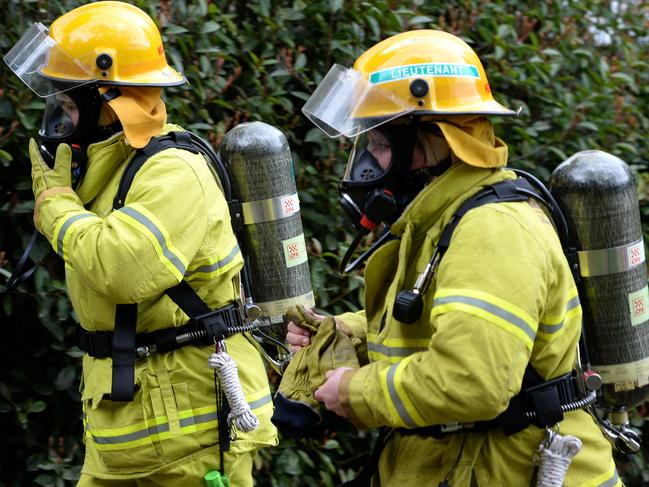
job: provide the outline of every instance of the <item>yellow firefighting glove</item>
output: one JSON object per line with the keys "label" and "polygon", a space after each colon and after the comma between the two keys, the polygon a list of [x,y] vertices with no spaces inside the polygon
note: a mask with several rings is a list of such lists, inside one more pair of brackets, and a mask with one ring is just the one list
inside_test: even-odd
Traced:
{"label": "yellow firefighting glove", "polygon": [[343,366],[358,368],[359,364],[351,338],[336,327],[335,319],[331,316],[321,320],[306,315],[302,306],[293,306],[286,312],[289,320],[311,332],[311,342],[296,353],[285,371],[276,396],[275,409],[272,420],[285,437],[300,438],[313,426],[321,421],[323,407],[312,395],[326,381],[325,372]]}
{"label": "yellow firefighting glove", "polygon": [[43,192],[49,189],[63,187],[71,187],[71,166],[72,152],[70,146],[66,144],[60,144],[57,148],[55,159],[55,164],[53,168],[49,168],[45,162],[34,139],[30,139],[29,146],[29,151],[32,168],[32,187],[35,199],[39,198]]}

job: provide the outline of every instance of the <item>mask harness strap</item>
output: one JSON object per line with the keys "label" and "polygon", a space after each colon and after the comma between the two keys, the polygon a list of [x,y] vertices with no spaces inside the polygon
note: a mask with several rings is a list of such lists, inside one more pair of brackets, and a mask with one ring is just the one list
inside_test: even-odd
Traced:
{"label": "mask harness strap", "polygon": [[40,233],[35,229],[32,234],[25,250],[20,258],[7,282],[5,290],[7,292],[13,291],[36,271],[37,267],[37,263],[32,263],[32,267],[23,272],[23,268],[25,265]]}
{"label": "mask harness strap", "polygon": [[366,251],[362,254],[350,264],[346,265],[349,260],[350,260],[351,256],[363,237],[367,235],[368,232],[359,232],[345,254],[339,265],[339,271],[343,273],[348,273],[356,269],[370,257],[380,247],[385,243],[398,238],[387,231]]}

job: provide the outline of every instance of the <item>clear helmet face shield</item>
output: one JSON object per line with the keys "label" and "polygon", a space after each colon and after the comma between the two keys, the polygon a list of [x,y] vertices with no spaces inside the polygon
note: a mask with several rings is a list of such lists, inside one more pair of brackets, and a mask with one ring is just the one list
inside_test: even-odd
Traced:
{"label": "clear helmet face shield", "polygon": [[[413,111],[412,107],[406,99],[401,99],[394,93],[385,89],[380,85],[370,83],[356,70],[334,64],[302,108],[303,114],[331,138],[341,136],[353,137]],[[368,107],[383,107],[388,115],[379,117],[369,116],[365,112]]]}
{"label": "clear helmet face shield", "polygon": [[[8,67],[31,89],[40,97],[48,97],[88,83],[93,81],[89,68],[66,53],[49,34],[47,27],[40,23],[34,23],[3,58]],[[44,75],[43,68],[53,65],[67,73],[73,73],[75,79],[58,81],[54,78]]]}
{"label": "clear helmet face shield", "polygon": [[53,139],[59,138],[64,140],[76,131],[80,120],[80,111],[76,102],[69,96],[65,93],[58,93],[47,97],[42,124],[38,135]]}

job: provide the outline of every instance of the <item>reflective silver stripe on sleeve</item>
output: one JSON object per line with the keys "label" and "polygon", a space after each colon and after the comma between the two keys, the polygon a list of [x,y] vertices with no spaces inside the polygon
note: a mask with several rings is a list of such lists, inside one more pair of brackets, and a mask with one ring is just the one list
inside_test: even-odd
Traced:
{"label": "reflective silver stripe on sleeve", "polygon": [[414,353],[428,350],[428,347],[389,347],[383,344],[368,342],[367,347],[368,351],[378,353],[390,357],[406,357]]}
{"label": "reflective silver stripe on sleeve", "polygon": [[391,366],[388,371],[386,381],[387,379],[387,385],[390,397],[394,405],[397,410],[399,415],[406,425],[413,427],[416,427],[417,425],[407,412],[405,407],[398,395],[394,381],[394,377],[398,363]]}
{"label": "reflective silver stripe on sleeve", "polygon": [[568,302],[566,306],[566,312],[567,312],[579,306],[580,304],[579,296],[576,296],[571,299]]}
{"label": "reflective silver stripe on sleeve", "polygon": [[282,195],[277,197],[254,201],[244,202],[241,203],[244,224],[253,224],[281,219],[291,216],[299,211],[299,201],[297,193],[286,195]]}
{"label": "reflective silver stripe on sleeve", "polygon": [[[539,325],[539,331],[548,334],[552,334],[557,332],[563,328],[565,322],[564,318],[560,323],[554,324],[549,324],[541,322]],[[576,296],[569,300],[566,306],[566,313],[579,306],[580,304],[579,298],[580,297]]]}
{"label": "reflective silver stripe on sleeve", "polygon": [[539,331],[548,334],[552,334],[557,332],[563,328],[564,324],[564,320],[557,324],[548,324],[540,323],[539,326]]}
{"label": "reflective silver stripe on sleeve", "polygon": [[180,260],[168,247],[164,237],[158,228],[145,216],[131,207],[124,207],[117,211],[120,211],[132,217],[143,225],[154,235],[160,246],[163,252],[163,254],[179,271],[181,275],[184,275],[186,271],[186,267]]}
{"label": "reflective silver stripe on sleeve", "polygon": [[184,275],[190,276],[196,273],[211,273],[228,264],[240,253],[240,249],[237,243],[230,253],[226,257],[219,261],[212,264],[201,266],[189,271]]}
{"label": "reflective silver stripe on sleeve", "polygon": [[627,271],[645,262],[644,243],[642,238],[633,243],[612,248],[582,251],[578,251],[578,254],[581,276],[588,277],[618,273]]}
{"label": "reflective silver stripe on sleeve", "polygon": [[488,312],[508,322],[521,330],[533,341],[536,337],[536,333],[524,320],[510,312],[503,309],[491,303],[476,298],[458,295],[454,296],[447,296],[435,299],[432,307],[449,303],[460,303],[470,305]]}
{"label": "reflective silver stripe on sleeve", "polygon": [[81,219],[87,218],[96,217],[96,215],[89,213],[85,214],[80,214],[70,217],[61,227],[58,234],[57,239],[57,253],[63,258],[63,244],[66,232],[73,223]]}

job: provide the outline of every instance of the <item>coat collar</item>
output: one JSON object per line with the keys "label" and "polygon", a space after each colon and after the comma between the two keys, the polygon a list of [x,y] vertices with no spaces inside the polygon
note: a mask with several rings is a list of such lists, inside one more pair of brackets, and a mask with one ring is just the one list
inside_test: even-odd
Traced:
{"label": "coat collar", "polygon": [[121,164],[125,162],[134,151],[125,140],[123,132],[120,132],[107,139],[90,145],[87,150],[88,159],[86,172],[80,184],[75,190],[84,205],[93,200],[105,185],[108,179]]}

